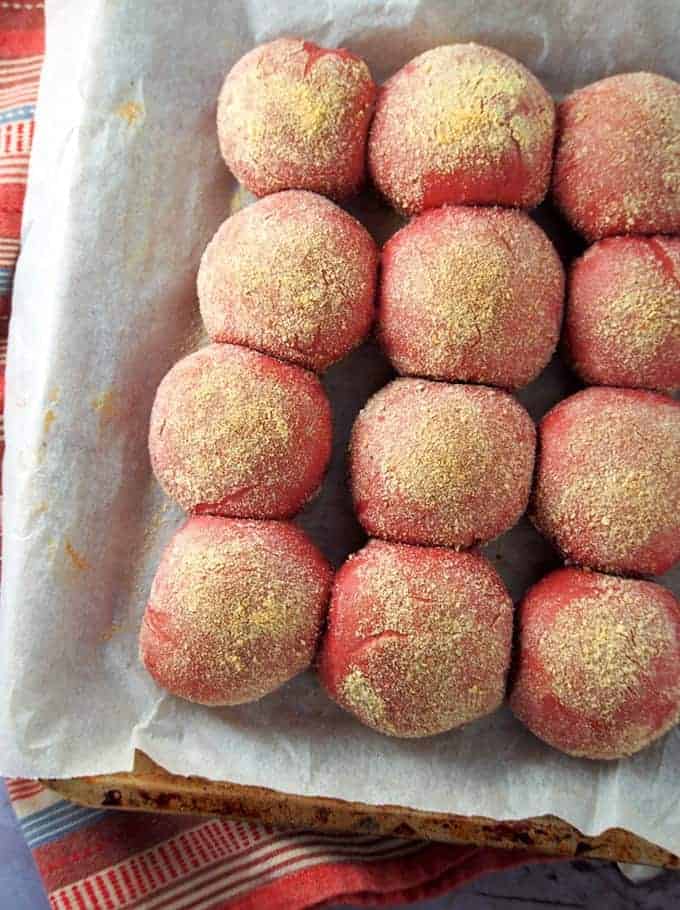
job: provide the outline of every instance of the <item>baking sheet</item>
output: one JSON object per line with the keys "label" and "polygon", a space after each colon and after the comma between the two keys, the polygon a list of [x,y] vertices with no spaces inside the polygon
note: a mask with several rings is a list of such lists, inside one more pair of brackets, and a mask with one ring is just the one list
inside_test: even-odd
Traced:
{"label": "baking sheet", "polygon": [[[171,364],[202,341],[195,294],[195,275],[201,251],[223,217],[247,201],[219,159],[214,127],[216,97],[224,72],[247,48],[282,34],[297,34],[326,45],[343,45],[364,56],[380,81],[417,53],[442,43],[478,39],[523,59],[555,94],[617,71],[646,68],[680,78],[678,2],[450,2],[354,0],[267,3],[255,1],[148,4],[125,0],[55,0],[47,3],[47,56],[40,94],[9,345],[4,476],[0,696],[0,773],[60,778],[130,769],[137,747],[169,770],[300,793],[504,818],[555,813],[591,834],[616,824],[680,853],[679,729],[637,757],[618,763],[590,763],[561,756],[528,734],[505,710],[451,734],[420,741],[389,740],[364,728],[327,700],[309,673],[257,704],[219,711],[190,705],[162,693],[139,666],[135,638],[158,555],[182,516],[165,500],[150,474],[145,439],[154,389]],[[336,454],[323,492],[301,519],[335,564],[364,541],[345,492],[343,448],[352,419],[367,397],[392,375],[385,361],[369,343],[326,376],[336,418]],[[550,549],[525,521],[487,549],[518,599],[527,585],[558,563]],[[555,360],[540,380],[520,395],[536,418],[576,384]],[[368,193],[351,207],[382,238],[398,225]]]}

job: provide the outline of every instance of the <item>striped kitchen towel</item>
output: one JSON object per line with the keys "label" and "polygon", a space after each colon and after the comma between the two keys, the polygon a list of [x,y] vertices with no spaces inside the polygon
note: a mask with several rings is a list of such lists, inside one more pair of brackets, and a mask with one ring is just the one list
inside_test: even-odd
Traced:
{"label": "striped kitchen towel", "polygon": [[[21,213],[25,191],[44,41],[43,18],[43,4],[10,2],[3,0],[0,4],[0,321],[7,321],[14,265],[18,253]],[[6,325],[0,325],[1,334],[6,338]]]}
{"label": "striped kitchen towel", "polygon": [[23,833],[33,853],[53,910],[264,910],[300,910],[332,902],[352,903],[373,906],[408,902],[440,894],[488,872],[538,859],[529,853],[435,844],[385,837],[327,834],[303,830],[279,831],[251,821],[133,813],[88,809],[69,803],[33,780],[9,780],[9,793]]}
{"label": "striped kitchen towel", "polygon": [[[376,905],[414,900],[440,893],[488,871],[524,863],[535,857],[527,853],[441,845],[386,837],[322,834],[310,831],[276,831],[255,822],[184,816],[140,814],[83,808],[64,800],[34,780],[10,780],[7,787],[19,824],[33,855],[54,910],[217,910],[223,908],[286,910],[316,906],[330,901]],[[19,232],[43,45],[43,3],[0,2],[0,339],[0,407],[4,398],[4,364],[13,270],[19,247]],[[3,446],[0,426],[0,455]]]}

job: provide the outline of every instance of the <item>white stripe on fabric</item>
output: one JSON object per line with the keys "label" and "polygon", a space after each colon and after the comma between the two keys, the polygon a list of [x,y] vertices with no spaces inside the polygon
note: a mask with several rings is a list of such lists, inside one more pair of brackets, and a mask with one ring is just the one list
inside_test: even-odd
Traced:
{"label": "white stripe on fabric", "polygon": [[17,106],[22,102],[27,101],[33,101],[37,99],[38,91],[38,82],[32,82],[30,83],[14,86],[8,88],[0,89],[0,103],[2,107]]}
{"label": "white stripe on fabric", "polygon": [[[417,844],[388,849],[383,853],[369,856],[362,852],[334,851],[329,852],[325,844],[321,852],[296,860],[280,869],[274,868],[264,873],[258,864],[248,870],[248,881],[235,882],[228,890],[235,893],[254,889],[272,880],[308,867],[333,862],[368,862],[391,858],[423,848],[421,844]],[[104,870],[96,874],[97,878],[110,882],[114,877],[127,895],[126,902],[116,908],[122,910],[133,905],[136,910],[151,910],[155,906],[163,906],[163,910],[179,910],[186,907],[188,900],[193,908],[197,897],[200,902],[195,909],[212,906],[216,896],[222,897],[226,879],[221,875],[223,864],[219,864],[212,869],[212,875],[217,877],[209,889],[201,889],[204,893],[199,895],[195,889],[191,889],[188,893],[175,897],[164,886],[163,893],[153,894],[144,897],[138,884],[132,894],[115,869]],[[50,902],[54,910],[72,910],[75,906],[82,910],[101,910],[88,893],[88,884],[92,889],[96,877],[92,875],[50,894]],[[279,862],[285,862],[284,855],[279,853]]]}
{"label": "white stripe on fabric", "polygon": [[[241,871],[226,868],[226,863],[220,863],[209,872],[192,879],[181,888],[174,887],[139,900],[134,904],[135,910],[182,910],[191,904],[192,910],[204,910],[213,906],[216,900],[225,900],[248,891],[252,891],[274,880],[315,866],[333,863],[365,863],[376,862],[415,852],[424,848],[420,842],[406,844],[402,841],[384,841],[369,851],[355,846],[340,847],[323,843],[300,852],[292,845],[274,850],[260,861]],[[211,879],[207,884],[200,884],[206,879]],[[94,906],[87,910],[98,910]]]}
{"label": "white stripe on fabric", "polygon": [[25,64],[18,67],[6,67],[3,62],[0,62],[0,85],[14,83],[14,84],[31,81],[34,82],[40,75],[43,60]]}
{"label": "white stripe on fabric", "polygon": [[[404,842],[393,839],[387,840],[368,835],[360,836],[321,835],[308,832],[295,832],[282,837],[281,832],[266,834],[258,841],[246,843],[239,849],[233,850],[234,838],[229,838],[229,834],[237,834],[238,822],[213,820],[183,833],[100,871],[100,875],[108,876],[115,873],[118,881],[122,881],[121,870],[125,870],[132,885],[131,903],[138,901],[142,895],[142,890],[132,869],[136,868],[147,887],[154,881],[150,875],[151,857],[157,858],[159,848],[178,844],[185,840],[195,845],[202,833],[209,834],[212,828],[223,834],[222,841],[230,841],[226,855],[224,843],[220,844],[218,853],[212,850],[207,862],[192,862],[185,847],[181,849],[187,861],[188,871],[169,888],[165,886],[162,894],[150,895],[145,901],[176,900],[194,894],[195,888],[218,873],[221,879],[227,874],[235,874],[245,865],[254,870],[275,853],[289,855],[291,850],[308,850],[314,848],[329,852],[348,849],[357,851],[357,856],[366,856],[370,852]],[[86,895],[81,888],[87,877],[50,896],[54,907],[61,909],[69,906],[67,898],[75,900],[73,888],[85,899]],[[253,825],[254,832],[265,830],[259,826]]]}
{"label": "white stripe on fabric", "polygon": [[45,789],[27,799],[19,800],[13,804],[14,811],[20,821],[45,809],[62,801],[61,797],[53,791]]}
{"label": "white stripe on fabric", "polygon": [[[278,838],[264,851],[257,850],[245,857],[233,857],[219,864],[221,888],[231,879],[239,880],[247,872],[248,876],[262,874],[284,860],[303,862],[307,857],[336,855],[368,859],[374,854],[385,850],[403,848],[403,841],[396,839],[378,839],[375,843],[358,845],[350,835],[344,842],[336,840],[330,843],[311,833],[297,838]],[[179,883],[161,894],[150,897],[139,905],[140,910],[155,910],[170,899],[177,901],[190,895],[194,899],[202,896],[201,891],[208,888],[212,891],[216,885],[208,883],[215,876],[216,868],[204,870],[189,881]]]}
{"label": "white stripe on fabric", "polygon": [[39,81],[42,65],[42,63],[32,65],[18,71],[5,71],[0,64],[0,87],[8,88],[14,86]]}
{"label": "white stripe on fabric", "polygon": [[[8,794],[13,805],[15,813],[21,809],[25,814],[29,814],[33,810],[25,805],[19,807],[19,803],[37,798],[41,792],[41,786],[30,787],[27,786],[10,790],[8,786]],[[0,343],[0,359],[6,355],[7,345],[6,339],[2,339]]]}
{"label": "white stripe on fabric", "polygon": [[43,62],[43,57],[33,58],[25,57],[27,58],[15,58],[14,60],[4,59],[0,60],[0,79],[19,79],[24,78],[25,74],[29,73],[39,72]]}
{"label": "white stripe on fabric", "polygon": [[[319,853],[286,865],[279,869],[274,868],[266,872],[253,872],[254,878],[248,877],[248,881],[237,883],[225,890],[224,885],[216,882],[212,890],[208,893],[202,896],[199,903],[191,903],[192,910],[207,910],[215,905],[216,900],[224,901],[253,890],[278,879],[316,866],[328,864],[366,863],[377,862],[411,854],[423,849],[422,842],[388,850],[383,853],[371,856],[360,853]],[[168,905],[164,910],[183,910],[187,905],[186,900]],[[146,910],[146,903],[141,903],[138,910]]]}
{"label": "white stripe on fabric", "polygon": [[8,168],[21,165],[27,161],[30,154],[28,150],[14,150],[10,153],[0,153],[0,166]]}
{"label": "white stripe on fabric", "polygon": [[3,59],[0,63],[0,73],[4,70],[17,69],[28,64],[37,63],[42,63],[44,57],[43,53],[38,55],[32,55],[10,59]]}
{"label": "white stripe on fabric", "polygon": [[7,173],[7,174],[20,171],[28,165],[28,156],[27,154],[25,162],[18,161],[14,161],[10,163],[6,163],[0,156],[0,173]]}
{"label": "white stripe on fabric", "polygon": [[44,58],[42,54],[35,54],[31,57],[16,57],[12,60],[8,59],[0,60],[0,75],[4,75],[8,73],[15,73],[29,66],[41,66]]}
{"label": "white stripe on fabric", "polygon": [[26,779],[8,779],[6,782],[6,788],[11,799],[18,798],[20,793],[24,793],[29,792],[34,793],[39,791],[43,786],[37,781]]}
{"label": "white stripe on fabric", "polygon": [[11,75],[12,84],[3,85],[0,81],[0,98],[10,98],[19,93],[25,90],[31,90],[37,92],[39,80],[35,76],[23,77]]}

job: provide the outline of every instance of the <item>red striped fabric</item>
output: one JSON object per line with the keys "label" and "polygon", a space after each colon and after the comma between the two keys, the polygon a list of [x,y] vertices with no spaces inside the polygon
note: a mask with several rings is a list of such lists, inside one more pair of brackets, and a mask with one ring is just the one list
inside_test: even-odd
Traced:
{"label": "red striped fabric", "polygon": [[40,792],[42,788],[40,782],[29,780],[14,779],[16,780],[8,780],[6,784],[9,796],[12,801],[27,799],[36,795]]}
{"label": "red striped fabric", "polygon": [[[487,871],[536,859],[529,854],[431,844],[389,838],[325,835],[308,831],[280,832],[252,822],[176,816],[89,811],[67,803],[35,781],[18,779],[7,781],[9,795],[40,872],[53,910],[216,910],[229,907],[238,910],[300,910],[330,901],[376,904],[414,900],[440,893]],[[5,343],[12,271],[19,247],[18,241],[43,46],[43,3],[0,1],[0,310],[0,412],[4,394]]]}

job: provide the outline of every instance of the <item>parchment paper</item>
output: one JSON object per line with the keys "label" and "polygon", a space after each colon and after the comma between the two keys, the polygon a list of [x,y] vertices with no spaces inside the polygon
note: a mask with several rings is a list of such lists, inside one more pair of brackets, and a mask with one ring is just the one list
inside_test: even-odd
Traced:
{"label": "parchment paper", "polygon": [[[147,592],[161,550],[181,518],[163,497],[150,474],[145,442],[149,411],[156,386],[171,364],[201,341],[194,277],[202,249],[222,219],[245,200],[219,158],[214,129],[215,100],[225,70],[251,46],[283,34],[297,34],[326,45],[344,45],[364,56],[380,81],[417,53],[439,44],[472,39],[497,46],[521,59],[557,94],[616,71],[646,68],[680,78],[680,5],[668,2],[442,2],[344,0],[139,3],[134,0],[54,0],[47,5],[47,58],[41,87],[10,338],[4,476],[0,704],[0,771],[6,774],[56,777],[127,770],[138,747],[171,771],[272,787],[287,791],[506,818],[553,812],[591,834],[618,824],[680,853],[680,730],[631,760],[608,764],[569,759],[534,739],[504,710],[461,731],[421,741],[398,741],[373,734],[329,702],[309,673],[257,704],[229,710],[203,709],[161,693],[137,662],[136,636]],[[336,455],[325,489],[302,520],[336,564],[363,542],[344,488],[343,447],[351,420],[368,395],[391,377],[389,368],[369,343],[326,376],[336,415]],[[488,548],[517,599],[529,583],[558,563],[554,553],[525,522]],[[536,418],[576,385],[558,361],[522,397]],[[369,194],[352,207],[380,237],[394,229],[395,223]]]}

